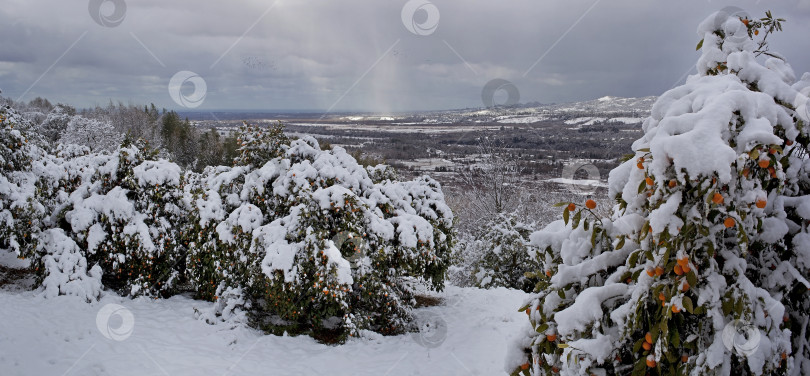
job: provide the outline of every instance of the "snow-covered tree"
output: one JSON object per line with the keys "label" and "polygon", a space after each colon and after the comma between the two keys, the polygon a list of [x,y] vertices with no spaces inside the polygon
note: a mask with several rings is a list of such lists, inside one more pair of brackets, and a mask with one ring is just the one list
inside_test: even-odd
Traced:
{"label": "snow-covered tree", "polygon": [[757,21],[743,15],[720,12],[711,16],[699,26],[701,56],[697,64],[699,74],[689,78],[685,84],[663,94],[652,107],[652,115],[643,123],[644,136],[633,144],[634,156],[612,171],[609,178],[610,196],[616,201],[611,218],[600,218],[591,211],[594,204],[566,206],[563,219],[532,235],[533,243],[545,251],[540,256],[546,276],[537,286],[538,293],[522,307],[532,324],[516,339],[505,368],[513,374],[593,374],[674,375],[807,374],[810,370],[810,356],[807,309],[810,298],[807,262],[810,249],[807,231],[810,202],[808,179],[808,96],[802,93],[810,76],[798,82],[785,60],[767,49],[766,37],[781,29],[781,21],[769,15]]}
{"label": "snow-covered tree", "polygon": [[477,255],[472,271],[476,285],[483,288],[504,287],[519,289],[529,292],[533,290],[537,281],[534,276],[527,276],[526,273],[534,273],[538,268],[533,255],[536,253],[536,249],[529,241],[529,235],[532,231],[532,225],[521,222],[516,215],[501,214],[489,222],[482,228],[486,229],[466,245],[469,249],[465,251],[466,255]]}
{"label": "snow-covered tree", "polygon": [[123,140],[123,135],[116,131],[114,127],[108,122],[96,119],[92,119],[79,115],[71,117],[64,131],[58,141],[59,143],[68,144],[73,144],[87,146],[91,151],[98,152],[104,151],[110,152],[118,148]]}
{"label": "snow-covered tree", "polygon": [[60,139],[67,128],[70,121],[73,116],[76,115],[76,110],[71,106],[63,104],[57,104],[47,115],[44,121],[37,126],[36,130],[50,143],[55,143]]}

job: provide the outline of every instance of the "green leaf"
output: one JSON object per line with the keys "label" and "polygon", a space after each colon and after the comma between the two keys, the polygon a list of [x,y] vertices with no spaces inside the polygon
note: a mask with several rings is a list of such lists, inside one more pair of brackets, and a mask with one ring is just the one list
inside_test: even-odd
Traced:
{"label": "green leaf", "polygon": [[650,152],[650,148],[640,148],[642,149],[638,149],[637,152],[648,153]]}
{"label": "green leaf", "polygon": [[[596,240],[596,238],[598,233],[595,229],[592,233],[591,238],[591,242],[592,248],[595,248]],[[586,223],[587,225],[587,220]]]}
{"label": "green leaf", "polygon": [[694,312],[694,308],[692,300],[688,297],[684,297],[682,300],[682,304],[684,307],[688,312],[693,314]]}
{"label": "green leaf", "polygon": [[641,194],[646,188],[646,180],[642,180],[638,188],[638,192],[636,193]]}
{"label": "green leaf", "polygon": [[671,333],[670,340],[673,346],[677,348],[678,347],[680,347],[680,336],[678,331],[676,330],[672,330]]}
{"label": "green leaf", "polygon": [[571,203],[565,202],[557,202],[559,203],[555,203],[552,207],[560,207],[569,205]]}
{"label": "green leaf", "polygon": [[545,324],[540,325],[535,329],[537,333],[544,333],[548,330],[549,326],[547,323]]}
{"label": "green leaf", "polygon": [[616,250],[620,250],[625,244],[625,237],[622,235],[620,238],[618,243],[615,248]]}
{"label": "green leaf", "polygon": [[647,368],[646,365],[646,360],[644,357],[640,357],[640,358],[635,364],[633,368],[632,375],[633,376],[641,376],[645,374]]}
{"label": "green leaf", "polygon": [[721,304],[721,307],[724,315],[728,315],[732,312],[733,306],[732,302],[727,299],[724,299]]}
{"label": "green leaf", "polygon": [[[637,263],[637,261],[641,251],[640,250],[632,253],[631,254],[629,257],[628,261],[631,268],[635,267]],[[622,239],[622,243],[623,241],[625,239]]]}
{"label": "green leaf", "polygon": [[697,44],[696,51],[701,49],[703,45],[704,41],[702,38],[701,41]]}
{"label": "green leaf", "polygon": [[566,225],[567,225],[569,221],[570,212],[567,207],[564,211],[563,216],[564,221]]}
{"label": "green leaf", "polygon": [[572,226],[575,230],[577,228],[581,218],[581,215],[582,211],[577,211],[572,219]]}
{"label": "green leaf", "polygon": [[695,287],[697,284],[697,278],[693,268],[686,276],[688,282],[690,286]]}
{"label": "green leaf", "polygon": [[562,290],[558,290],[558,295],[561,299],[565,299],[566,295],[565,297],[565,292]]}
{"label": "green leaf", "polygon": [[643,338],[636,341],[633,347],[633,351],[634,353],[638,353],[640,350],[645,340]]}

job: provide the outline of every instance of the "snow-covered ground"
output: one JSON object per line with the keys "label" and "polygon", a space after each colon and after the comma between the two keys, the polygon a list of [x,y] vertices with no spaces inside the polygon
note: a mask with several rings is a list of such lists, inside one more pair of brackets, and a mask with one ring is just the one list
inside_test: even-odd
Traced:
{"label": "snow-covered ground", "polygon": [[[528,295],[520,291],[503,289],[484,290],[449,286],[445,291],[432,294],[442,299],[441,305],[416,309],[417,317],[424,323],[433,323],[432,329],[417,333],[387,337],[374,335],[370,338],[352,339],[340,346],[325,346],[306,336],[286,337],[267,335],[244,326],[210,325],[194,318],[194,308],[205,309],[211,304],[180,296],[164,300],[141,298],[131,300],[108,293],[97,303],[89,304],[75,297],[62,296],[45,300],[37,292],[0,290],[0,371],[1,375],[195,375],[502,375],[507,341],[527,323],[525,314],[516,311]],[[129,312],[133,320],[131,325],[124,321]],[[115,305],[120,305],[119,311],[113,313]]]}

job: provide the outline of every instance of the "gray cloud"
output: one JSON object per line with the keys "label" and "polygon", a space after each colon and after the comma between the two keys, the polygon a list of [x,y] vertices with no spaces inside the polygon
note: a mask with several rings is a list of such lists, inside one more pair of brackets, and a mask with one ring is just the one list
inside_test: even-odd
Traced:
{"label": "gray cloud", "polygon": [[[168,94],[167,84],[176,71],[195,71],[207,81],[208,95],[200,109],[315,109],[387,111],[480,107],[481,88],[492,78],[508,79],[519,88],[522,101],[559,102],[590,99],[606,95],[633,96],[657,95],[673,86],[696,63],[697,24],[711,12],[732,4],[746,9],[753,16],[760,16],[767,9],[786,19],[785,32],[773,37],[772,49],[785,55],[798,74],[810,70],[810,55],[804,39],[810,32],[810,0],[788,0],[767,3],[753,0],[731,3],[719,1],[695,1],[675,2],[627,0],[574,1],[566,0],[516,0],[490,1],[432,0],[441,13],[438,27],[430,36],[412,35],[402,24],[400,14],[405,1],[348,0],[340,1],[291,0],[226,2],[211,0],[126,0],[127,16],[117,28],[100,27],[90,16],[86,0],[8,0],[0,10],[0,29],[4,42],[0,50],[0,90],[14,100],[31,88],[21,99],[28,100],[40,96],[82,107],[114,100],[141,104],[153,102],[162,107],[178,108]],[[62,59],[48,72],[48,68],[64,53]],[[111,11],[109,2],[101,12]]]}

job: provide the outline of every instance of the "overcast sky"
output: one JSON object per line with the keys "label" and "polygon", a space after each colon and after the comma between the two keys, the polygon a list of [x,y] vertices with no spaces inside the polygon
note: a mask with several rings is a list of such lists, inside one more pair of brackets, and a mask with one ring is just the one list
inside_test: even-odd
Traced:
{"label": "overcast sky", "polygon": [[[729,5],[739,6],[758,18],[768,9],[787,20],[785,31],[773,37],[772,49],[785,55],[797,74],[810,70],[810,0],[738,1],[582,0],[420,0],[318,0],[114,0],[4,0],[0,12],[0,88],[3,96],[27,101],[38,96],[84,108],[112,100],[136,104],[154,103],[160,107],[184,110],[183,106],[198,106],[196,110],[235,109],[288,110],[362,110],[378,112],[482,107],[481,90],[492,79],[506,79],[518,88],[521,102],[563,102],[593,99],[603,96],[657,96],[678,83],[693,66],[698,56],[696,27],[707,15]],[[170,94],[170,80],[183,70],[199,75],[182,85],[175,101]]]}

